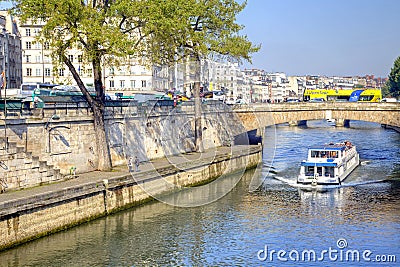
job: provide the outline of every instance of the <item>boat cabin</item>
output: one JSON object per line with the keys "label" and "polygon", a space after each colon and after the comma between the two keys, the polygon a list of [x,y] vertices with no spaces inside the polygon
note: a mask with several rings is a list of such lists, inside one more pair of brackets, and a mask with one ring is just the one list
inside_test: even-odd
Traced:
{"label": "boat cabin", "polygon": [[307,161],[302,162],[301,166],[304,166],[304,172],[305,176],[316,176],[314,175],[329,177],[334,177],[338,175],[338,170],[335,170],[343,159],[343,158],[347,156],[349,152],[353,147],[350,142],[346,141],[347,142],[332,144],[334,143],[327,144],[323,146],[311,147],[308,152],[308,157]]}

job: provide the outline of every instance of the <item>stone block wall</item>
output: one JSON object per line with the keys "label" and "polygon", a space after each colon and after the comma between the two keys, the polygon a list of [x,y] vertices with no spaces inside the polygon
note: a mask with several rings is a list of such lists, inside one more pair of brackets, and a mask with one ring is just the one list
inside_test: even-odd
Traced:
{"label": "stone block wall", "polygon": [[[68,178],[74,168],[77,174],[95,170],[98,162],[96,147],[96,138],[91,111],[87,108],[75,108],[73,109],[38,109],[30,114],[8,119],[6,127],[0,123],[0,139],[4,145],[7,139],[9,144],[14,144],[20,151],[19,157],[27,161],[33,158],[42,163],[41,174],[37,174],[33,165],[28,163],[21,164],[16,161],[11,161],[7,158],[14,157],[12,152],[3,152],[3,156],[8,159],[3,163],[14,167],[5,170],[0,168],[0,174],[5,178],[7,189],[17,189]],[[126,164],[127,158],[137,155],[141,161],[145,161],[166,156],[193,151],[195,147],[193,106],[166,107],[149,106],[141,107],[129,107],[107,108],[106,113],[106,128],[112,160],[114,166]],[[229,143],[235,134],[243,132],[243,130],[234,114],[224,109],[226,107],[218,105],[209,104],[204,106],[202,122],[204,146],[205,149],[216,147]],[[43,174],[45,165],[49,166],[47,174]],[[58,119],[53,118],[56,113]],[[53,171],[54,175],[50,175]]]}
{"label": "stone block wall", "polygon": [[0,249],[7,244],[16,244],[25,242],[63,229],[89,220],[100,216],[104,214],[104,199],[103,194],[96,194],[94,195],[89,195],[82,199],[72,199],[61,204],[57,203],[46,205],[31,212],[31,210],[21,211],[17,213],[3,216],[0,221],[0,236],[2,236],[2,240],[0,242]]}

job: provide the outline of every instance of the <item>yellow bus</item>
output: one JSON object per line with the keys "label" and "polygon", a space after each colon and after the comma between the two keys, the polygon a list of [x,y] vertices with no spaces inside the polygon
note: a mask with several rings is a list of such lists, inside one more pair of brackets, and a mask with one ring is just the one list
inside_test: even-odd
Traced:
{"label": "yellow bus", "polygon": [[313,99],[320,99],[326,101],[339,101],[362,102],[381,102],[382,96],[381,89],[374,88],[372,89],[306,89],[303,96],[303,101],[309,101]]}

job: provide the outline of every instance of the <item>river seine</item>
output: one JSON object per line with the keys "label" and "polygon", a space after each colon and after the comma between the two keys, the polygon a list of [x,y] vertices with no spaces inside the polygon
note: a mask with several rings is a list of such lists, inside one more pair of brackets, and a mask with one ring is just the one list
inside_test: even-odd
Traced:
{"label": "river seine", "polygon": [[[203,206],[191,208],[180,208],[157,202],[130,209],[20,246],[0,253],[0,266],[392,266],[400,263],[400,134],[391,130],[386,130],[376,124],[352,121],[350,128],[336,128],[323,121],[314,121],[304,128],[282,125],[266,130],[267,142],[276,143],[275,158],[271,160],[272,150],[265,146],[265,155],[262,168],[246,172],[231,192],[216,202]],[[305,159],[308,145],[339,141],[350,140],[356,145],[362,162],[344,183],[343,187],[324,192],[302,191],[290,185],[296,178],[301,160]],[[253,192],[249,192],[249,183],[253,180],[264,180],[261,187]],[[235,180],[234,175],[217,181],[222,186],[231,186],[230,179]]]}

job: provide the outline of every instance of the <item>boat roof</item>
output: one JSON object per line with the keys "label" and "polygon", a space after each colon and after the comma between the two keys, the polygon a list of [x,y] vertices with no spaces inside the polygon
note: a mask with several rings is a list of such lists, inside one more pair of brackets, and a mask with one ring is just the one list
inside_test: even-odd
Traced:
{"label": "boat roof", "polygon": [[319,146],[313,146],[308,149],[317,150],[329,150],[342,151],[346,149],[346,145],[343,143],[335,143],[337,144],[329,143],[331,144],[326,144]]}

